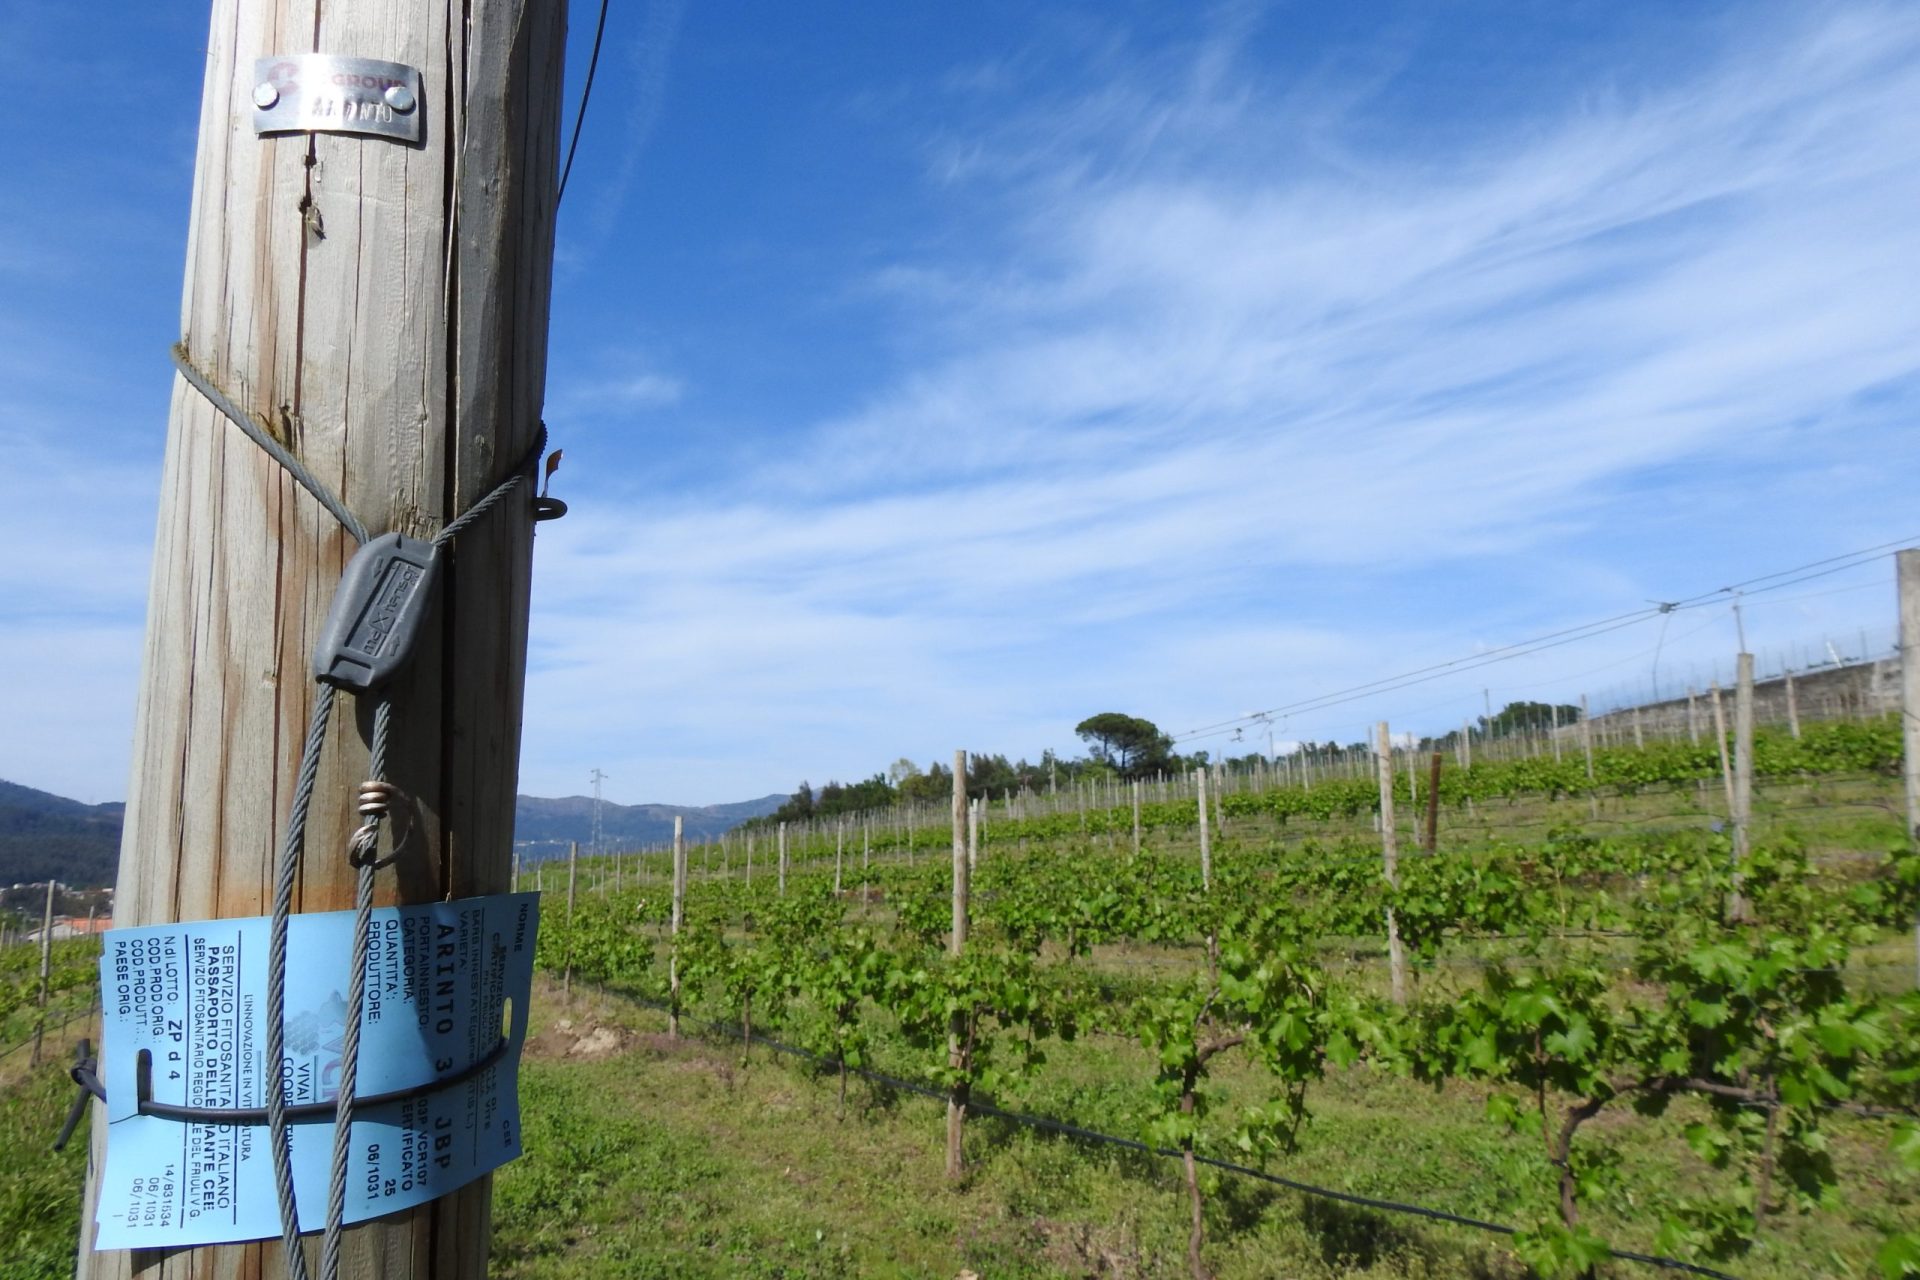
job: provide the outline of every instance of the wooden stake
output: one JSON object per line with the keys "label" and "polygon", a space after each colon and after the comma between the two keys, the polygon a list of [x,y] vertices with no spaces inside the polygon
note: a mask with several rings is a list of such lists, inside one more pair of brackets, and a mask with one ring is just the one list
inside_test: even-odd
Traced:
{"label": "wooden stake", "polygon": [[[241,406],[269,424],[372,530],[430,536],[496,485],[531,447],[543,410],[566,4],[481,0],[459,7],[371,0],[321,6],[293,0],[213,0],[190,219],[181,336],[193,363]],[[116,902],[121,926],[268,914],[273,869],[312,706],[311,649],[352,546],[349,536],[209,402],[174,380]],[[523,693],[532,520],[524,492],[464,532],[442,573],[437,607],[410,668],[392,686],[396,709],[390,775],[416,817],[400,863],[379,875],[377,906],[501,892],[508,887]],[[317,49],[394,60],[423,70],[421,144],[336,134],[253,136],[254,59]],[[487,1269],[491,1180],[484,1178],[425,1206],[348,1227],[341,1274],[369,1280],[465,1280]],[[351,798],[367,771],[363,722],[348,698],[335,718],[320,763],[296,910],[349,909],[356,873],[341,853],[359,820]],[[77,1273],[85,1280],[134,1274],[280,1276],[278,1245],[243,1244],[148,1254],[90,1248],[107,1124],[97,1109]]]}
{"label": "wooden stake", "polygon": [[[969,927],[969,864],[966,834],[967,807],[966,786],[966,751],[955,751],[951,814],[952,826],[952,906],[949,955],[957,961],[963,954]],[[958,1181],[964,1174],[962,1137],[965,1113],[969,1100],[969,1085],[963,1080],[951,1087],[948,1097],[946,1171],[949,1180]],[[969,1069],[967,1045],[968,1013],[956,1010],[949,1019],[949,1065],[958,1073]]]}
{"label": "wooden stake", "polygon": [[1141,851],[1141,797],[1142,783],[1137,779],[1131,783],[1132,834],[1132,855],[1137,858]]}
{"label": "wooden stake", "polygon": [[[1380,804],[1380,826],[1385,876],[1391,888],[1397,891],[1397,836],[1394,815],[1393,774],[1389,723],[1381,720],[1378,724],[1376,755]],[[1404,954],[1393,907],[1389,905],[1386,910],[1392,1000],[1399,1006],[1407,1003],[1407,990]]]}
{"label": "wooden stake", "polygon": [[833,892],[836,898],[842,893],[842,868],[844,849],[845,824],[843,819],[836,827],[835,834],[835,858]]}
{"label": "wooden stake", "polygon": [[778,829],[778,895],[783,897],[786,889],[787,875],[789,856],[787,838],[787,823],[781,822]]}

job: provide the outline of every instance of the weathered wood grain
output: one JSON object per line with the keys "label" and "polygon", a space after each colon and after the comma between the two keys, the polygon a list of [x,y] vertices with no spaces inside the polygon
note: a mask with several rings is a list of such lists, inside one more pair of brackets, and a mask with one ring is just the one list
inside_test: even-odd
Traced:
{"label": "weathered wood grain", "polygon": [[[293,448],[375,530],[430,534],[488,490],[535,439],[544,390],[565,4],[521,1],[214,0],[183,291],[181,338],[198,365]],[[313,698],[308,653],[353,543],[309,496],[184,383],[176,380],[170,414],[117,901],[121,925],[267,913],[274,859]],[[459,539],[418,664],[398,682],[393,780],[419,803],[419,822],[400,864],[379,878],[382,905],[507,889],[524,670],[532,524],[525,504],[507,504]],[[254,58],[311,51],[399,60],[423,71],[424,144],[323,134],[256,138],[250,120]],[[490,1179],[434,1203],[349,1230],[343,1272],[356,1278],[473,1277],[486,1273]],[[344,699],[322,758],[298,911],[349,906],[353,879],[344,857],[355,785],[366,773],[367,714]],[[95,1180],[89,1177],[80,1277],[277,1277],[284,1273],[278,1242],[191,1250],[97,1253],[90,1248]],[[95,1107],[93,1164],[103,1160],[104,1120]]]}

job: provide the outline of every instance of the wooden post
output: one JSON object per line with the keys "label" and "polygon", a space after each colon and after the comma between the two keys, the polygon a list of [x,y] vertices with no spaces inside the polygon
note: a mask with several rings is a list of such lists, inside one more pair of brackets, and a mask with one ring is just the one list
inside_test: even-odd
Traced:
{"label": "wooden post", "polygon": [[745,867],[745,885],[750,889],[752,881],[754,848],[755,842],[754,837],[750,834],[747,839]]}
{"label": "wooden post", "polygon": [[1754,662],[1752,654],[1743,652],[1737,655],[1737,668],[1734,717],[1733,777],[1731,816],[1734,869],[1732,898],[1729,915],[1734,921],[1744,921],[1748,915],[1748,905],[1742,892],[1743,874],[1740,868],[1750,850],[1750,818],[1753,762],[1753,686]]}
{"label": "wooden post", "polygon": [[[182,345],[204,376],[286,441],[372,531],[432,535],[495,486],[530,448],[542,419],[566,4],[479,0],[459,8],[376,0],[322,6],[293,0],[213,0],[180,317]],[[349,535],[212,405],[177,377],[173,383],[116,902],[116,924],[132,926],[269,913],[274,868],[313,703],[310,652],[353,544]],[[397,677],[390,775],[415,817],[402,860],[379,874],[377,906],[503,892],[509,885],[531,567],[532,513],[524,492],[466,530],[443,566],[437,606],[408,670]],[[339,134],[253,135],[254,59],[316,50],[394,60],[422,70],[421,144]],[[341,1273],[368,1280],[464,1280],[486,1274],[492,1180],[484,1178],[425,1206],[348,1227]],[[323,748],[295,906],[302,913],[351,908],[356,874],[342,853],[359,819],[352,796],[367,773],[364,721],[344,699]],[[278,1244],[242,1244],[148,1254],[90,1248],[107,1124],[97,1109],[77,1273],[85,1280],[134,1275],[282,1275]]]}
{"label": "wooden post", "polygon": [[1210,890],[1211,878],[1211,856],[1206,769],[1202,767],[1195,770],[1200,859],[1204,889]]}
{"label": "wooden post", "polygon": [[[1904,549],[1896,555],[1902,702],[1903,775],[1909,838],[1920,843],[1920,549]],[[1916,982],[1920,982],[1920,913],[1915,919]]]}
{"label": "wooden post", "polygon": [[1784,687],[1786,711],[1790,736],[1797,741],[1801,736],[1801,728],[1798,712],[1794,675],[1791,669],[1784,671]]}
{"label": "wooden post", "polygon": [[[967,806],[966,789],[966,751],[955,751],[951,814],[952,826],[952,910],[948,954],[957,961],[963,954],[969,926],[969,865],[966,835]],[[965,1112],[969,1101],[969,1089],[964,1080],[951,1088],[948,1098],[946,1176],[957,1182],[964,1174],[962,1138]],[[956,1071],[964,1071],[969,1067],[967,1049],[968,1014],[957,1009],[949,1018],[949,1066]]]}
{"label": "wooden post", "polygon": [[1142,782],[1136,778],[1131,785],[1132,835],[1132,854],[1136,859],[1141,851],[1141,798]]}
{"label": "wooden post", "polygon": [[569,841],[566,908],[566,927],[568,931],[568,939],[564,954],[563,993],[570,994],[572,959],[572,933],[576,902],[577,841]]}
{"label": "wooden post", "polygon": [[687,878],[687,852],[684,838],[683,815],[675,815],[673,842],[673,875],[670,917],[671,954],[669,959],[670,997],[669,1035],[677,1039],[680,1029],[680,976],[678,972],[678,940],[682,925]]}
{"label": "wooden post", "polygon": [[783,897],[786,889],[788,862],[787,823],[781,822],[778,828],[778,895]]}
{"label": "wooden post", "polygon": [[[1378,724],[1376,753],[1380,808],[1380,829],[1386,880],[1394,890],[1398,890],[1397,861],[1397,836],[1394,815],[1393,774],[1389,723],[1381,720]],[[1405,961],[1394,909],[1390,904],[1386,910],[1392,1000],[1399,1006],[1407,1003]]]}
{"label": "wooden post", "polygon": [[1442,754],[1437,751],[1431,754],[1429,772],[1429,788],[1427,793],[1424,848],[1430,854],[1437,852],[1437,836],[1440,782],[1442,769]]}
{"label": "wooden post", "polygon": [[50,877],[46,887],[40,943],[38,1014],[30,1065],[37,1068],[41,1057],[50,987],[50,956],[52,936],[53,909],[55,897],[56,882]]}
{"label": "wooden post", "polygon": [[844,852],[845,823],[844,819],[836,825],[835,834],[835,856],[833,892],[836,898],[842,893],[842,868]]}

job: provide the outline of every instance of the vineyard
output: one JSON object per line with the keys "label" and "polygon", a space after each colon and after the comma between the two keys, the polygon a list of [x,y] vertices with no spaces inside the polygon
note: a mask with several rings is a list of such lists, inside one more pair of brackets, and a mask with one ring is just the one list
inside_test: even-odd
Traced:
{"label": "vineyard", "polygon": [[[954,1256],[977,1275],[1573,1277],[1676,1271],[1743,1278],[1920,1274],[1920,1008],[1913,938],[1920,870],[1897,810],[1897,729],[1886,721],[1757,735],[1747,852],[1737,857],[1716,743],[1665,742],[1546,756],[1395,773],[1397,863],[1384,864],[1376,778],[1338,775],[1192,793],[1114,786],[1050,805],[1019,795],[975,810],[965,946],[952,954],[954,836],[880,816],[686,850],[677,929],[672,854],[591,858],[523,873],[547,890],[537,961],[548,976],[523,1077],[527,1155],[500,1173],[494,1264],[503,1275],[954,1275]],[[69,1268],[84,1144],[43,1156],[69,1096],[59,1065],[79,1030],[49,1038],[46,1065],[25,1070],[38,999],[38,948],[1,952],[6,1197],[0,1217],[20,1244],[0,1276],[57,1277]],[[98,944],[86,939],[53,947],[51,1026],[91,1008]],[[600,1062],[541,1046],[573,1017],[599,1025],[624,1050]],[[960,1126],[942,1166],[940,1103]]]}
{"label": "vineyard", "polygon": [[[1610,811],[1663,795],[1687,804],[1721,767],[1713,744],[1599,751],[1591,783],[1583,761],[1517,760],[1442,771],[1438,802],[1456,811],[1477,802],[1486,836],[1400,855],[1395,885],[1385,877],[1378,836],[1357,827],[1379,798],[1361,779],[1219,797],[1209,867],[1196,857],[1193,803],[1142,803],[1137,854],[1131,805],[995,821],[977,849],[965,950],[950,956],[952,873],[923,835],[918,852],[880,828],[796,843],[787,865],[721,874],[703,849],[674,934],[667,865],[632,867],[616,889],[603,862],[581,867],[599,886],[567,910],[550,895],[539,961],[550,973],[658,1005],[684,1031],[809,1054],[844,1110],[852,1090],[879,1097],[923,1090],[996,1122],[1039,1114],[1090,1147],[1119,1141],[1168,1157],[1188,1212],[1185,1271],[1212,1275],[1211,1237],[1238,1230],[1229,1166],[1452,1217],[1495,1216],[1518,1231],[1485,1247],[1553,1277],[1649,1262],[1715,1275],[1908,1274],[1920,1266],[1920,1005],[1908,932],[1920,903],[1920,862],[1892,821],[1859,818],[1899,757],[1891,725],[1827,725],[1801,739],[1761,737],[1754,772],[1775,782],[1746,856],[1702,808],[1695,824],[1609,833],[1576,798],[1604,787]],[[1438,1112],[1472,1108],[1498,1153],[1469,1197],[1377,1168],[1357,1187],[1339,1148],[1318,1141],[1316,1096],[1380,1095],[1379,1127],[1407,1126],[1410,1089]],[[1389,917],[1407,957],[1410,989],[1395,1001],[1387,962]],[[1497,834],[1501,806],[1528,813],[1522,834]],[[1290,827],[1344,820],[1346,835],[1291,834]],[[1844,1205],[1854,1228],[1835,1237],[1830,1223]]]}

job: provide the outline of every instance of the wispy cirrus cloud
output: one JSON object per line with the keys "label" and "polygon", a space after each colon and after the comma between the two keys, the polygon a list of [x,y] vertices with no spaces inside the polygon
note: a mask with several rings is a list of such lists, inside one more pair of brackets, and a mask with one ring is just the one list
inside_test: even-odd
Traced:
{"label": "wispy cirrus cloud", "polygon": [[[1378,146],[1362,100],[1269,92],[1230,34],[1185,54],[1185,67],[1125,67],[1076,96],[1053,95],[949,136],[931,153],[929,179],[957,190],[986,231],[942,258],[891,263],[875,284],[919,358],[855,412],[805,428],[742,476],[616,521],[582,511],[571,538],[543,541],[541,616],[578,625],[540,653],[529,739],[558,771],[625,754],[627,770],[678,778],[680,767],[595,728],[610,695],[752,770],[804,758],[850,773],[879,761],[875,738],[968,739],[1016,749],[1063,743],[1062,725],[1111,700],[1179,724],[1262,703],[1280,679],[1365,680],[1419,653],[1475,644],[1485,626],[1584,616],[1655,589],[1697,586],[1691,566],[1657,554],[1681,529],[1719,556],[1714,526],[1688,527],[1684,509],[1735,471],[1744,485],[1747,556],[1878,540],[1870,479],[1805,492],[1805,460],[1915,459],[1915,446],[1875,397],[1912,397],[1920,354],[1920,305],[1908,283],[1920,265],[1920,148],[1906,124],[1920,100],[1920,17],[1904,7],[1855,6],[1770,13],[1710,64],[1632,94],[1575,85],[1554,119],[1488,125],[1438,154]],[[1497,606],[1418,627],[1363,616],[1338,574],[1393,595],[1436,565]],[[1815,546],[1763,514],[1774,495],[1828,503],[1852,483],[1865,505],[1821,512]],[[1652,510],[1640,533],[1609,528],[1609,512]],[[807,726],[804,745],[778,740],[780,726]],[[1002,89],[1000,70],[968,88]]]}

